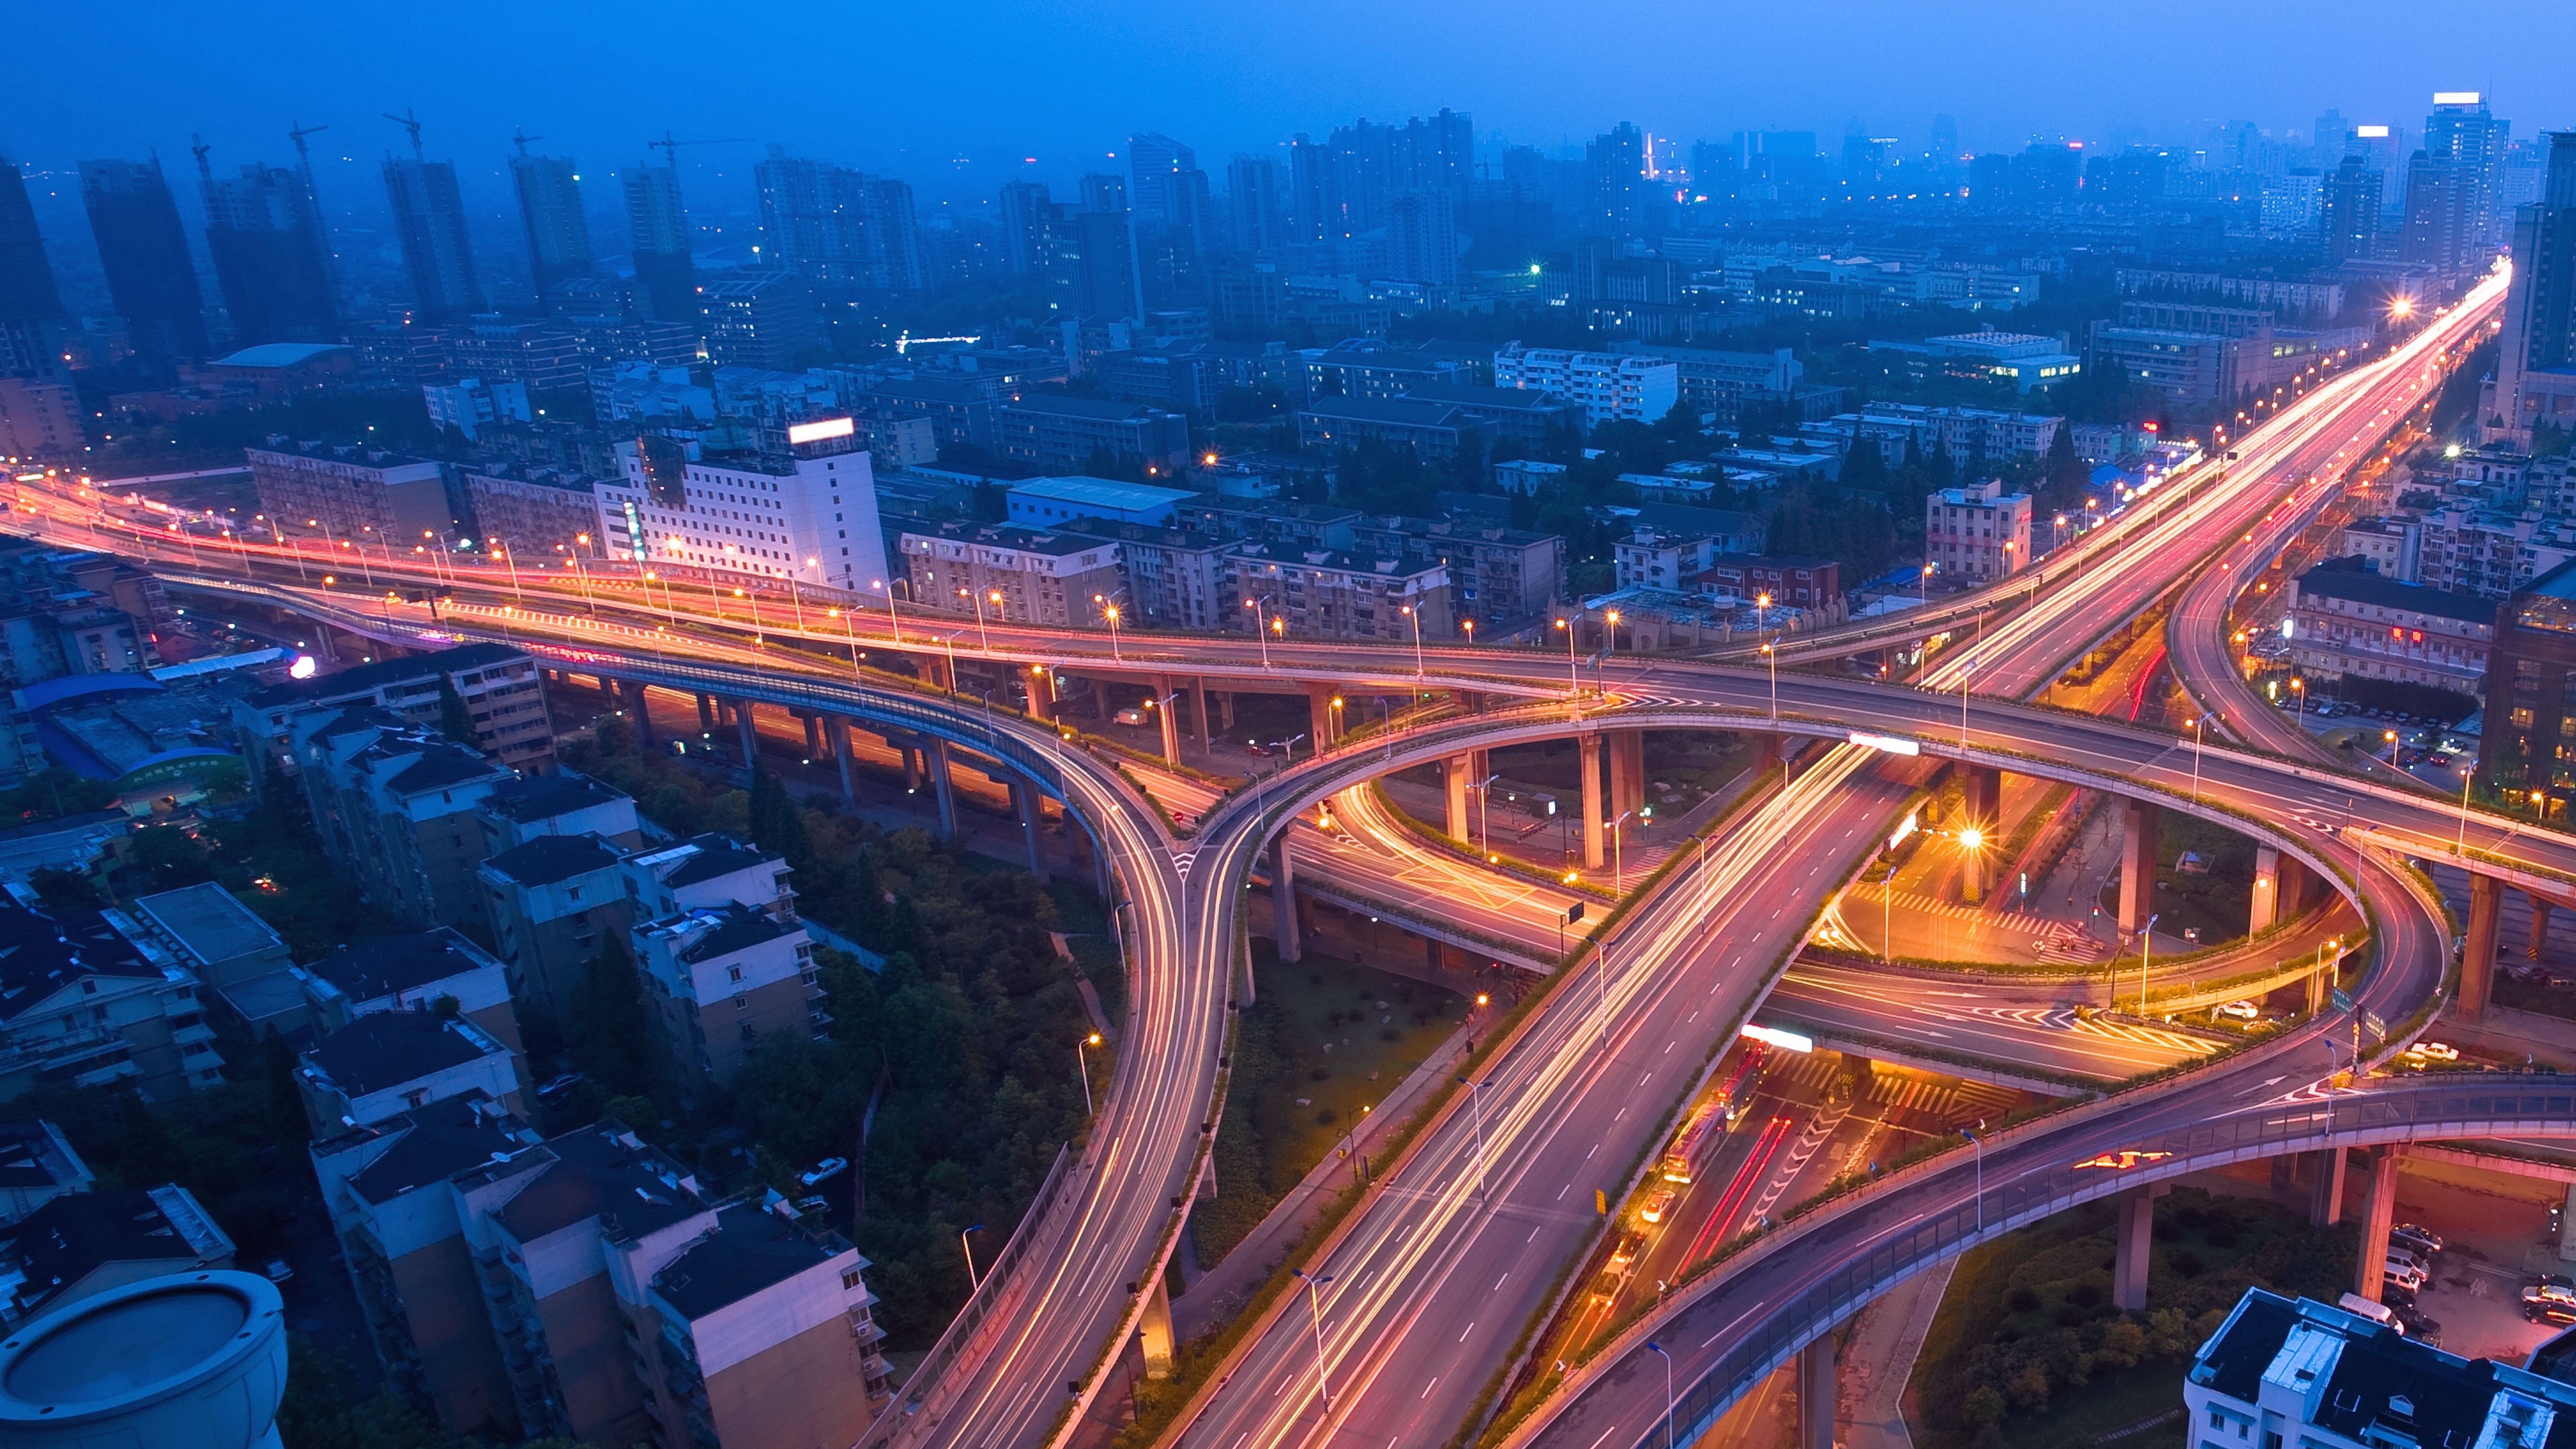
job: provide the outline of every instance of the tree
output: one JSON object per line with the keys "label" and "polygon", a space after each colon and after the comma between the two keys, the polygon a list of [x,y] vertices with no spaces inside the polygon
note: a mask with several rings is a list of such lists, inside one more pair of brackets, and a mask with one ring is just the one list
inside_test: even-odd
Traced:
{"label": "tree", "polygon": [[1844,455],[1839,481],[1845,489],[1879,492],[1887,487],[1888,475],[1881,446],[1876,439],[1857,434]]}
{"label": "tree", "polygon": [[659,1056],[641,989],[641,977],[620,934],[606,931],[599,951],[588,964],[570,1037],[576,1061],[613,1096],[645,1096],[655,1084]]}
{"label": "tree", "polygon": [[779,853],[793,869],[804,870],[811,862],[811,850],[801,809],[779,781],[762,766],[755,763],[749,807],[750,832],[754,840],[765,849]]}
{"label": "tree", "polygon": [[2039,500],[2044,511],[2058,511],[2077,504],[2091,483],[2091,471],[2074,450],[2071,425],[2062,421],[2055,431],[2044,461],[2044,481]]}
{"label": "tree", "polygon": [[468,748],[479,748],[479,739],[464,701],[447,675],[442,672],[439,679],[440,717],[438,731],[451,741]]}

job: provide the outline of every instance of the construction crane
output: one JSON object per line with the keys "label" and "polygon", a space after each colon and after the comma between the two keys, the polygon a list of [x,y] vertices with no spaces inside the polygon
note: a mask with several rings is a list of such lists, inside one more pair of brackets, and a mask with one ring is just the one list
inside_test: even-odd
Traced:
{"label": "construction crane", "polygon": [[295,147],[300,161],[309,169],[309,150],[305,137],[330,129],[328,125],[305,128],[300,126],[300,121],[291,122],[291,128],[288,134]]}
{"label": "construction crane", "polygon": [[545,139],[541,136],[529,136],[524,133],[523,128],[514,128],[513,141],[517,148],[520,155],[524,157],[528,154],[528,147],[531,143]]}
{"label": "construction crane", "polygon": [[208,157],[212,146],[202,142],[201,135],[191,133],[191,150],[201,175],[201,180],[211,182],[211,169]]}
{"label": "construction crane", "polygon": [[681,141],[675,140],[667,130],[665,136],[658,140],[648,141],[648,149],[662,149],[666,151],[668,163],[676,168],[676,149],[685,146],[693,146],[727,144],[742,144],[751,142],[754,138],[716,138]]}
{"label": "construction crane", "polygon": [[383,113],[383,118],[392,121],[406,129],[417,160],[425,159],[422,143],[422,124],[416,118],[413,109],[408,107],[404,115],[396,116],[390,113]]}

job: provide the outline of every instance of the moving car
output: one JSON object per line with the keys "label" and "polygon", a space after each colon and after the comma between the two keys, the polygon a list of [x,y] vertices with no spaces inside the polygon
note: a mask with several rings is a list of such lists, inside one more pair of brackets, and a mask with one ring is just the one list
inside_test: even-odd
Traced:
{"label": "moving car", "polygon": [[2253,1001],[2239,1000],[2211,1007],[2212,1019],[2228,1019],[2252,1023],[2260,1018],[2260,1010]]}
{"label": "moving car", "polygon": [[1676,1196],[1672,1188],[1658,1188],[1647,1196],[1640,1209],[1640,1219],[1647,1224],[1660,1223],[1671,1208]]}

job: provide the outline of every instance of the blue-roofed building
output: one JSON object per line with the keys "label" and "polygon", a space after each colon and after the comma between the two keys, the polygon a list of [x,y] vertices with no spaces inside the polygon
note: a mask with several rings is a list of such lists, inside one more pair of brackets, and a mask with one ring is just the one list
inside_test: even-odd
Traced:
{"label": "blue-roofed building", "polygon": [[1193,492],[1084,476],[1028,478],[1011,484],[1007,502],[1009,522],[1039,529],[1060,526],[1083,518],[1161,526],[1169,524],[1178,506],[1197,496]]}

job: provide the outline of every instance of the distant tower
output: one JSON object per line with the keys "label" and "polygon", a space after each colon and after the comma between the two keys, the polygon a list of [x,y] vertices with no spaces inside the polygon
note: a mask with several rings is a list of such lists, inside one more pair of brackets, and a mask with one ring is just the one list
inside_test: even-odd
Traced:
{"label": "distant tower", "polygon": [[640,164],[624,173],[623,180],[633,241],[632,258],[638,289],[654,319],[696,326],[700,317],[688,222],[677,180],[675,164],[667,167]]}
{"label": "distant tower", "polygon": [[543,138],[517,136],[518,152],[510,158],[511,173],[521,211],[535,294],[541,299],[559,282],[591,273],[595,258],[579,194],[579,177],[574,159],[528,154],[527,143]]}
{"label": "distant tower", "polygon": [[452,163],[427,161],[422,151],[420,123],[407,114],[395,120],[409,131],[414,157],[404,161],[388,153],[383,171],[397,234],[421,320],[435,323],[460,322],[488,308],[475,273],[461,197]]}
{"label": "distant tower", "polygon": [[113,302],[139,359],[155,372],[168,372],[178,363],[210,356],[202,293],[172,193],[156,156],[149,164],[118,160],[83,161],[80,166],[83,199]]}
{"label": "distant tower", "polygon": [[2326,262],[2335,265],[2352,258],[2368,258],[2376,255],[2385,173],[2368,165],[2365,156],[2348,153],[2337,168],[2325,177],[2322,185],[2319,218]]}
{"label": "distant tower", "polygon": [[1130,195],[1139,220],[1154,223],[1168,223],[1184,219],[1172,191],[1178,175],[1197,168],[1192,148],[1167,136],[1148,133],[1131,135],[1129,143]]}
{"label": "distant tower", "polygon": [[272,342],[338,342],[342,328],[330,284],[327,258],[319,240],[323,233],[310,187],[300,173],[257,163],[243,165],[238,177],[216,178],[199,147],[197,154],[205,208],[207,242],[237,347]]}
{"label": "distant tower", "polygon": [[2545,132],[2539,138],[2545,149],[2540,197],[2516,209],[2513,239],[2514,270],[2505,305],[2492,407],[2509,439],[2527,446],[2533,425],[2545,421],[2562,430],[2576,430],[2576,131]]}
{"label": "distant tower", "polygon": [[60,346],[63,307],[18,166],[0,157],[0,376],[59,377],[64,370]]}

